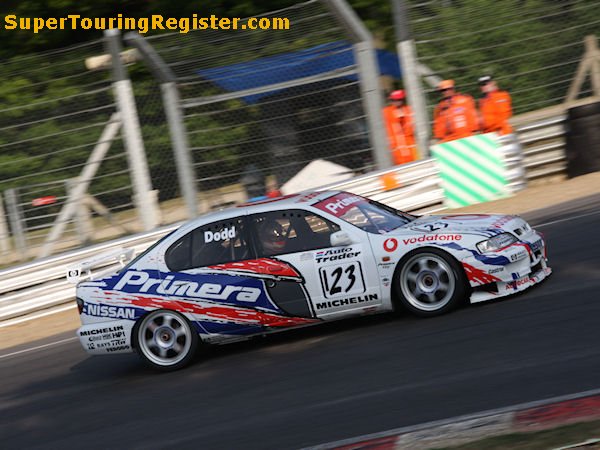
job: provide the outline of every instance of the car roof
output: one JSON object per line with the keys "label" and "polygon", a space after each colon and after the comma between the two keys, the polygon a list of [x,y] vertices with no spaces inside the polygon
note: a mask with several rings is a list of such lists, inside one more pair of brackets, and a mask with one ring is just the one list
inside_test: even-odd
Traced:
{"label": "car roof", "polygon": [[242,204],[220,210],[207,213],[197,217],[185,223],[180,227],[179,231],[186,232],[203,224],[224,220],[234,217],[264,212],[293,209],[299,208],[304,209],[308,206],[344,191],[328,190],[326,191],[304,191],[300,193],[281,196]]}

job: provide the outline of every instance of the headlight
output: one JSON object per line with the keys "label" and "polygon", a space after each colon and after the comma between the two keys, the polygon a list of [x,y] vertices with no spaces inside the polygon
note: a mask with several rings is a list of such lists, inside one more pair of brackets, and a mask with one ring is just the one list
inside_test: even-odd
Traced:
{"label": "headlight", "polygon": [[487,240],[478,243],[477,248],[480,253],[486,253],[493,252],[508,246],[517,241],[517,238],[513,235],[509,233],[503,233]]}

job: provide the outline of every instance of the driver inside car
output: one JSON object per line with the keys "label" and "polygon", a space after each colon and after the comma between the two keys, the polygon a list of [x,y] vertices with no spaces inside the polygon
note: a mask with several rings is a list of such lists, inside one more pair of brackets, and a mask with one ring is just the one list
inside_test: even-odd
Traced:
{"label": "driver inside car", "polygon": [[283,253],[286,242],[286,237],[282,226],[276,220],[267,220],[262,224],[260,225],[259,232],[259,238],[265,255],[269,256]]}

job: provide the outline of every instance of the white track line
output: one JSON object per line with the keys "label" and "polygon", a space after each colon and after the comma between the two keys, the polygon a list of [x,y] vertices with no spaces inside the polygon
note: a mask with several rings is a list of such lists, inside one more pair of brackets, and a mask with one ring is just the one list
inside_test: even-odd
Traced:
{"label": "white track line", "polygon": [[590,216],[600,214],[600,211],[596,211],[594,212],[593,212],[567,218],[557,220],[540,224],[533,227],[534,229],[540,227],[542,227],[554,224],[568,221],[576,219]]}
{"label": "white track line", "polygon": [[52,310],[46,311],[42,311],[38,313],[25,316],[0,322],[0,328],[14,325],[47,316],[66,311],[73,308],[78,306],[75,304],[70,304],[65,306],[53,308]]}
{"label": "white track line", "polygon": [[9,357],[18,355],[45,348],[62,344],[79,339],[76,337],[71,337],[54,342],[30,348],[29,348],[3,355],[0,355],[0,359],[8,358]]}

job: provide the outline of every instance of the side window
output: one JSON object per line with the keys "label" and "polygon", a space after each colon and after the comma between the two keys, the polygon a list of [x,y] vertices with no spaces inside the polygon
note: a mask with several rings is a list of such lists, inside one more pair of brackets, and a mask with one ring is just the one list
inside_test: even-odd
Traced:
{"label": "side window", "polygon": [[171,271],[179,271],[248,259],[251,258],[242,219],[235,218],[205,225],[194,230],[174,243],[167,251],[165,256],[166,264]]}
{"label": "side window", "polygon": [[340,229],[338,225],[310,212],[302,210],[288,210],[286,211],[277,211],[259,214],[252,216],[252,220],[257,234],[258,249],[260,256],[274,256],[282,254],[298,252],[330,247],[330,235]]}

